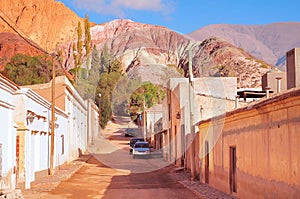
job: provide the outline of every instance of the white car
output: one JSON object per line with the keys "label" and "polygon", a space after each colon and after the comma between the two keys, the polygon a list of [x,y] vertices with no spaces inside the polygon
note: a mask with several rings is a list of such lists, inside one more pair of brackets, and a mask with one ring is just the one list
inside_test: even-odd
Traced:
{"label": "white car", "polygon": [[151,154],[151,148],[148,142],[136,142],[133,147],[132,151],[133,159],[137,157],[145,157],[149,158]]}

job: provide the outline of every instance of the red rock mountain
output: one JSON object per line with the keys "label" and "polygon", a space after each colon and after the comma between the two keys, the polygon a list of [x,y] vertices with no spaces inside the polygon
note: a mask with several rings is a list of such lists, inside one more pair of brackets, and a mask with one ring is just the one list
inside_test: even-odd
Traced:
{"label": "red rock mountain", "polygon": [[40,49],[39,51],[39,46],[33,42],[29,40],[25,40],[23,39],[19,36],[15,34],[6,32],[1,33],[0,31],[0,71],[4,69],[5,64],[9,61],[11,57],[17,54],[26,54],[32,56],[45,54]]}
{"label": "red rock mountain", "polygon": [[291,22],[289,23],[276,23],[265,25],[248,26],[244,25],[233,25],[221,24],[209,25],[204,27],[189,34],[193,38],[197,40],[202,41],[210,37],[214,36],[221,37],[238,47],[242,48],[256,57],[265,61],[280,68],[285,70],[285,53],[289,50],[296,47],[300,47],[300,22]]}
{"label": "red rock mountain", "polygon": [[[239,87],[260,87],[261,83],[261,76],[271,68],[271,66],[255,58],[250,54],[239,48],[220,38],[208,38],[202,42],[196,41],[172,31],[164,27],[148,25],[135,22],[128,20],[115,20],[102,25],[95,26],[91,28],[92,40],[100,52],[105,44],[117,57],[123,61],[126,71],[138,71],[142,78],[151,81],[159,81],[161,77],[169,75],[164,69],[171,65],[184,69],[186,75],[188,72],[188,49],[191,49],[193,60],[193,72],[196,77],[205,76],[234,76],[238,77],[238,83]],[[152,74],[151,71],[157,71]]]}
{"label": "red rock mountain", "polygon": [[[67,7],[63,3],[52,0],[1,0],[0,13],[1,18],[10,23],[12,27],[18,31],[25,37],[32,40],[46,50],[50,52],[55,49],[56,45],[67,42],[76,36],[75,28],[76,28],[79,20],[83,26],[83,20]],[[7,25],[4,21],[0,19],[0,32],[13,32],[12,28]]]}
{"label": "red rock mountain", "polygon": [[[155,83],[165,84],[168,78],[181,76],[176,68],[185,70],[185,77],[188,73],[188,52],[190,48],[193,59],[193,72],[196,77],[205,76],[234,76],[238,77],[238,83],[239,87],[259,87],[261,75],[265,73],[271,66],[257,60],[248,53],[238,48],[222,39],[213,37],[207,39],[202,42],[193,40],[183,35],[179,34],[164,27],[149,25],[135,22],[128,20],[115,20],[104,24],[91,27],[92,43],[95,44],[99,52],[101,52],[105,44],[111,52],[121,60],[124,66],[124,70],[130,75],[138,75],[145,81],[151,81]],[[78,21],[82,20],[74,13],[62,4],[53,0],[17,0],[13,2],[6,0],[1,0],[1,7],[0,16],[11,23],[15,29],[19,30],[23,36],[26,36],[48,51],[58,45],[65,49],[61,49],[66,61],[64,65],[68,70],[74,66],[72,62],[71,44],[76,40],[76,29]],[[2,19],[0,25],[0,32],[12,31]],[[12,46],[19,46],[22,44],[9,44]],[[9,57],[5,56],[0,59],[9,59]],[[9,49],[5,47],[2,49]]]}

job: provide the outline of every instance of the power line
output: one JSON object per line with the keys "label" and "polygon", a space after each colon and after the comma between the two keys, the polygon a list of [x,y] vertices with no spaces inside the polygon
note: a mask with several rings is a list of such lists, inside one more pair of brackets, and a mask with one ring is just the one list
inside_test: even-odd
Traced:
{"label": "power line", "polygon": [[[0,15],[0,17],[14,32],[18,35],[26,42],[31,46],[37,49],[38,50],[39,50],[48,55],[50,55],[50,53],[49,53],[39,46],[36,45],[26,38],[27,37],[29,37],[23,32],[21,28],[17,26],[18,25],[14,23],[13,20],[8,16],[0,9],[1,12],[12,22],[13,22],[14,24],[20,31],[20,32],[13,27],[4,17]],[[24,35],[22,35],[23,33],[26,37],[22,36]],[[21,33],[19,33],[22,32],[22,34]]]}
{"label": "power line", "polygon": [[[19,27],[18,26],[7,14],[0,9],[1,13],[9,20],[11,21],[9,23],[4,17],[0,15],[0,17],[14,32],[18,35],[27,43],[31,46],[40,51],[46,54],[47,55],[51,55],[49,56],[53,57],[53,54],[50,53],[45,50],[36,44],[34,43],[30,40],[27,38],[31,38]],[[62,63],[58,61],[59,64],[58,64],[63,71],[65,71],[65,69],[62,64]],[[15,27],[14,28],[12,24],[14,24]],[[15,28],[16,26],[17,28],[17,29]],[[54,56],[57,57],[57,55]],[[24,35],[26,36],[23,36]]]}

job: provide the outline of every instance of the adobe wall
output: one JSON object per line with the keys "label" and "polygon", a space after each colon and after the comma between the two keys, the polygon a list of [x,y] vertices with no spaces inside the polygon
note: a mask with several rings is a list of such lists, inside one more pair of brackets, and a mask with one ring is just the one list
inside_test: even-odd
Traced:
{"label": "adobe wall", "polygon": [[202,161],[201,173],[204,174],[200,181],[204,182],[205,166],[205,156],[203,148],[205,141],[208,141],[210,147],[209,160],[209,184],[214,187],[230,194],[229,175],[230,155],[229,150],[231,146],[236,146],[237,168],[236,176],[237,184],[237,193],[232,194],[242,198],[297,198],[300,194],[300,158],[298,150],[300,141],[300,136],[299,132],[300,124],[300,90],[294,90],[284,94],[255,104],[246,108],[242,108],[228,113],[225,118],[216,118],[202,122],[199,124],[200,157]]}

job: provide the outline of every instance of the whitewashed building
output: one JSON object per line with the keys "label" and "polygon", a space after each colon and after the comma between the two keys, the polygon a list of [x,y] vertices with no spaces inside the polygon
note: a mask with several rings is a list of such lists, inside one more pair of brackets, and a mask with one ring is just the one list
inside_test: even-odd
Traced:
{"label": "whitewashed building", "polygon": [[[56,106],[65,112],[68,116],[68,125],[66,135],[69,139],[68,138],[66,145],[68,146],[67,153],[68,151],[67,161],[69,162],[73,160],[79,156],[87,150],[88,141],[88,103],[82,98],[70,82],[65,76],[56,77],[55,86],[55,102]],[[48,82],[50,83],[28,86],[40,95],[49,101],[51,101],[51,92],[52,82]],[[92,108],[90,110],[94,112],[89,114],[93,115],[97,110]],[[93,127],[89,126],[91,129],[99,130],[99,127]],[[97,125],[99,124],[94,122],[89,125]],[[94,133],[98,135],[98,132]]]}
{"label": "whitewashed building", "polygon": [[154,137],[156,132],[155,131],[155,125],[162,117],[162,104],[157,104],[152,107],[148,109],[145,111],[146,117],[146,136],[149,142],[150,140],[151,144],[154,140]]}
{"label": "whitewashed building", "polygon": [[89,99],[87,101],[86,99],[87,105],[87,113],[88,117],[87,128],[88,128],[87,133],[87,144],[90,145],[94,144],[94,140],[98,137],[100,132],[99,117],[99,109],[93,100]]}
{"label": "whitewashed building", "polygon": [[[32,90],[27,88],[23,88],[15,92],[14,99],[14,103],[16,107],[14,116],[14,120],[17,125],[16,144],[17,151],[16,152],[17,180],[20,185],[24,184],[26,188],[30,188],[30,183],[36,179],[36,175],[42,174],[47,175],[50,166],[49,159],[50,161],[51,135],[50,125],[51,121],[51,104]],[[56,108],[55,113],[55,129],[54,160],[54,165],[57,166],[64,164],[67,160],[67,154],[65,142],[68,138],[66,135],[68,123],[68,115],[60,109]]]}
{"label": "whitewashed building", "polygon": [[[51,130],[51,94],[52,82],[44,84],[25,86],[20,87],[0,74],[0,123],[2,131],[0,134],[0,189],[14,189],[18,185],[26,188],[30,188],[30,183],[34,181],[37,177],[48,175],[50,166]],[[83,100],[75,89],[66,77],[56,77],[55,107],[55,128],[54,159],[55,172],[59,165],[70,162],[74,160],[87,150],[87,145],[92,144],[93,140],[98,136],[100,131],[99,122],[99,110],[92,100]]]}
{"label": "whitewashed building", "polygon": [[19,88],[18,86],[0,74],[0,124],[1,128],[0,139],[0,189],[4,189],[8,188],[13,189],[16,187],[16,127],[17,127],[13,120],[13,116],[15,108],[13,101],[13,95]]}

